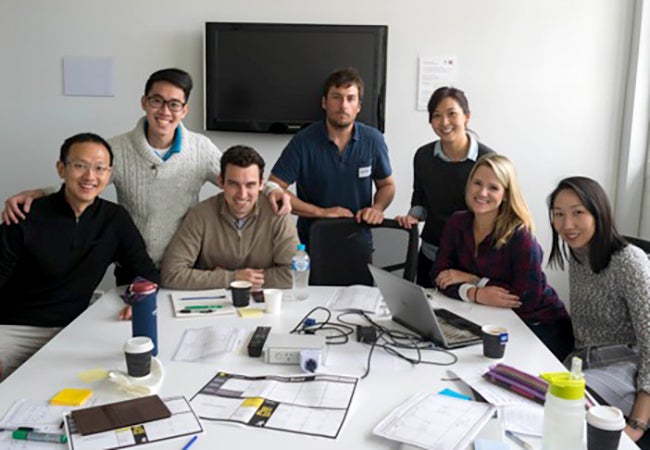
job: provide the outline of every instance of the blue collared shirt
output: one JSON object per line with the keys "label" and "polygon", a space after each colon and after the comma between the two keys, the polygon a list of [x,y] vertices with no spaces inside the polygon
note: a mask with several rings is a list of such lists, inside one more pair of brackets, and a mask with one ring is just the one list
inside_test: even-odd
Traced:
{"label": "blue collared shirt", "polygon": [[[166,153],[160,158],[164,161],[167,161],[172,155],[176,153],[180,153],[181,149],[182,135],[182,131],[180,126],[178,126],[175,131],[174,139],[172,145]],[[147,136],[148,130],[148,123],[145,119],[144,124],[144,128],[145,136]]]}
{"label": "blue collared shirt", "polygon": [[[373,182],[390,176],[392,172],[388,156],[388,151],[383,135],[376,129],[355,121],[351,138],[344,151],[340,152],[337,146],[329,137],[326,125],[322,120],[312,124],[294,136],[282,153],[272,170],[273,174],[288,184],[296,183],[297,196],[303,201],[325,208],[337,206],[344,207],[355,213],[359,210],[372,205]],[[298,220],[298,230],[302,242],[308,244],[308,233],[312,220],[301,217]]]}

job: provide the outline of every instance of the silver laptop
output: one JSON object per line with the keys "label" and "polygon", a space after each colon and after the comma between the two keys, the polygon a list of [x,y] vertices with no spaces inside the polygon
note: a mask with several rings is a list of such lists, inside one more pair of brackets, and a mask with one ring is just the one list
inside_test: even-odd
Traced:
{"label": "silver laptop", "polygon": [[456,348],[481,343],[481,327],[474,323],[446,309],[433,309],[429,303],[425,292],[421,287],[402,278],[371,265],[368,265],[370,271],[392,316],[392,320],[414,332],[423,338],[447,349]]}

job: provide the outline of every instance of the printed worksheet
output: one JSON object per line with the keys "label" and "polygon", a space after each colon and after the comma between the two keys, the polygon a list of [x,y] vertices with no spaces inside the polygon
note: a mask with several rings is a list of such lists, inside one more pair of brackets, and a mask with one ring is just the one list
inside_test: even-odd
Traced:
{"label": "printed worksheet", "polygon": [[459,450],[466,449],[494,413],[495,409],[492,405],[430,393],[422,393],[414,396],[405,403],[397,408],[376,426],[373,432],[385,438],[431,450]]}
{"label": "printed worksheet", "polygon": [[72,407],[50,405],[47,400],[38,400],[18,399],[11,407],[0,421],[0,448],[8,450],[55,450],[64,448],[62,444],[57,444],[17,440],[12,439],[12,430],[22,427],[29,427],[42,432],[63,434],[62,421],[62,416],[65,411],[69,411]]}
{"label": "printed worksheet", "polygon": [[353,310],[360,310],[365,312],[379,315],[385,312],[385,304],[378,288],[359,285],[353,285],[351,286],[338,288],[326,303],[326,307],[331,310],[338,310],[342,311]]}
{"label": "printed worksheet", "polygon": [[234,351],[241,345],[244,338],[248,331],[244,328],[235,328],[225,327],[209,326],[198,328],[186,329],[182,336],[172,359],[175,361],[184,361],[208,363],[215,363],[221,355]]}
{"label": "printed worksheet", "polygon": [[357,383],[357,378],[332,375],[315,375],[286,377],[278,376],[264,376],[254,377],[220,372],[192,398],[191,403],[198,415],[203,419],[231,422],[257,427],[333,438],[337,437],[346,418]]}
{"label": "printed worksheet", "polygon": [[65,425],[69,440],[69,450],[107,450],[118,449],[142,445],[150,443],[203,433],[203,428],[196,414],[185,397],[179,396],[175,397],[163,398],[165,404],[172,414],[171,417],[138,424],[114,430],[85,435],[80,434],[71,415],[65,415]]}
{"label": "printed worksheet", "polygon": [[461,370],[455,368],[453,372],[457,375],[468,385],[477,392],[488,402],[498,407],[500,416],[504,429],[519,433],[536,436],[541,436],[541,432],[543,413],[543,405],[516,393],[488,381],[482,376],[486,369],[482,368]]}

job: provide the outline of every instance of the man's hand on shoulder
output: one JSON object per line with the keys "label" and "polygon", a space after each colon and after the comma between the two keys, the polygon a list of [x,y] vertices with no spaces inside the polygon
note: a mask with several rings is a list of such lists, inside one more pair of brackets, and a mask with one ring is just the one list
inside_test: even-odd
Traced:
{"label": "man's hand on shoulder", "polygon": [[351,218],[355,215],[348,209],[341,207],[332,207],[330,208],[320,208],[320,212],[319,217],[324,218]]}
{"label": "man's hand on shoulder", "polygon": [[287,192],[282,189],[275,189],[269,193],[268,198],[273,208],[275,214],[281,216],[287,215],[291,213],[292,209],[291,204],[291,196]]}
{"label": "man's hand on shoulder", "polygon": [[5,202],[5,208],[2,214],[2,220],[7,225],[16,224],[25,219],[31,208],[33,200],[44,196],[45,194],[42,190],[36,189],[38,190],[29,190],[21,192],[9,198]]}
{"label": "man's hand on shoulder", "polygon": [[358,211],[355,217],[358,223],[365,222],[371,225],[381,224],[384,220],[384,216],[383,211],[381,211],[372,207],[368,207],[362,209]]}

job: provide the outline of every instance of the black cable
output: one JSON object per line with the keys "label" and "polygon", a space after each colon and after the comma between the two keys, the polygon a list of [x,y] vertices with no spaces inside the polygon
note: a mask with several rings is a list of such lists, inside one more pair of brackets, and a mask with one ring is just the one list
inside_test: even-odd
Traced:
{"label": "black cable", "polygon": [[[307,334],[317,334],[318,331],[334,332],[334,335],[325,335],[326,343],[329,345],[341,345],[349,342],[349,336],[353,334],[355,329],[349,325],[337,323],[331,321],[331,311],[326,308],[318,306],[314,308],[305,315],[290,333]],[[316,321],[312,324],[306,325],[305,323],[310,316],[317,311],[323,311],[327,314],[325,320],[321,321]]]}
{"label": "black cable", "polygon": [[[449,351],[437,347],[432,343],[424,340],[419,336],[413,333],[397,330],[392,330],[377,323],[365,312],[360,310],[346,311],[339,314],[336,318],[338,323],[331,321],[332,312],[325,307],[317,306],[307,313],[289,333],[314,334],[320,331],[333,332],[337,334],[325,336],[327,345],[339,345],[349,342],[349,336],[353,334],[358,325],[347,321],[342,318],[348,315],[355,315],[361,317],[379,332],[369,351],[366,369],[361,379],[367,377],[370,372],[372,355],[376,347],[381,348],[389,354],[412,364],[424,364],[446,366],[455,364],[458,359],[456,355]],[[452,360],[445,362],[431,361],[421,358],[424,350],[436,351],[450,356]],[[323,321],[315,321],[307,326],[306,322],[315,312],[323,311],[327,316]],[[417,358],[408,356],[400,350],[410,350],[416,352]]]}
{"label": "black cable", "polygon": [[[425,341],[419,336],[412,333],[398,330],[391,330],[375,322],[368,314],[363,311],[349,311],[341,313],[337,316],[337,320],[349,326],[353,326],[357,325],[346,321],[341,317],[352,314],[363,317],[372,327],[379,331],[377,338],[371,345],[368,357],[366,370],[361,377],[362,379],[368,376],[370,371],[372,355],[376,347],[380,347],[390,354],[406,361],[414,365],[419,364],[424,364],[446,366],[455,364],[458,359],[454,353],[434,346],[431,342]],[[446,354],[451,357],[451,360],[446,362],[430,361],[422,359],[422,350],[431,350]],[[417,354],[417,358],[409,357],[397,349],[414,350]]]}

